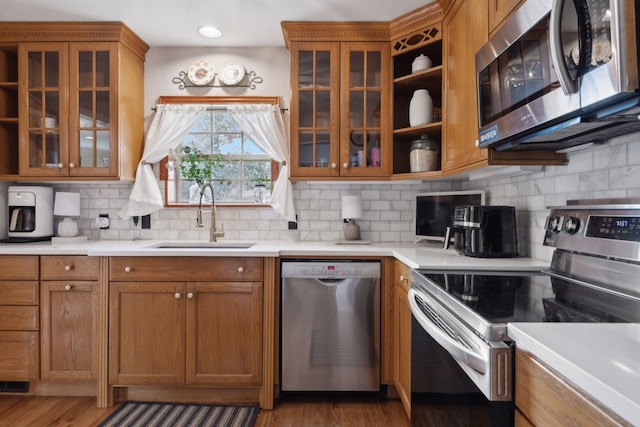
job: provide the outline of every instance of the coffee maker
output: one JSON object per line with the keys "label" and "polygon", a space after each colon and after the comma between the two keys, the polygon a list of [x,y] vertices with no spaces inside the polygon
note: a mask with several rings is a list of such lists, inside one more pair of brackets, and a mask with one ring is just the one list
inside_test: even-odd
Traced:
{"label": "coffee maker", "polygon": [[515,208],[511,206],[500,206],[468,205],[466,206],[456,206],[454,210],[453,221],[454,245],[457,252],[467,256],[488,258],[513,257],[518,256]]}
{"label": "coffee maker", "polygon": [[53,188],[49,187],[29,186],[9,186],[7,195],[8,215],[7,219],[8,223],[7,229],[8,239],[3,240],[4,242],[17,243],[21,243],[46,240],[50,240],[53,235]]}

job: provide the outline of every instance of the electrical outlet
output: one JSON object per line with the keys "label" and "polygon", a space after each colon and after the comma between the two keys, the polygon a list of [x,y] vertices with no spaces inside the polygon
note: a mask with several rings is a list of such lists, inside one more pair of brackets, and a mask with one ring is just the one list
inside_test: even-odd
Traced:
{"label": "electrical outlet", "polygon": [[150,229],[151,227],[151,221],[150,214],[148,214],[143,216],[142,217],[142,229]]}
{"label": "electrical outlet", "polygon": [[297,230],[297,214],[296,216],[296,221],[289,221],[288,224],[288,229],[291,230]]}
{"label": "electrical outlet", "polygon": [[108,229],[110,225],[110,221],[109,216],[108,214],[100,214],[98,218],[96,218],[96,223],[100,230],[101,229]]}

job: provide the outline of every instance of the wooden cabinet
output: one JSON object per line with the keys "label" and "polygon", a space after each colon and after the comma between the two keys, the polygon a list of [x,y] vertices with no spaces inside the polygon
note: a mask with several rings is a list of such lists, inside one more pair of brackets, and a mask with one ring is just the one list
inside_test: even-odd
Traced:
{"label": "wooden cabinet", "polygon": [[516,410],[515,427],[568,425],[601,427],[608,426],[631,426],[629,424],[596,401],[573,384],[541,362],[529,353],[517,347],[516,352],[515,397]]}
{"label": "wooden cabinet", "polygon": [[97,378],[97,352],[98,278],[98,259],[94,257],[80,256],[42,256],[40,261],[41,269],[41,379],[47,381],[91,381]]}
{"label": "wooden cabinet", "polygon": [[322,23],[286,22],[282,24],[291,60],[291,177],[295,179],[354,178],[389,178],[391,164],[389,153],[391,136],[389,119],[390,113],[391,91],[390,54],[388,36],[383,24],[369,23]]}
{"label": "wooden cabinet", "polygon": [[143,96],[144,90],[144,56],[149,47],[125,26],[117,23],[37,23],[3,23],[0,35],[0,131],[7,136],[0,145],[0,178],[16,180],[55,179],[132,180],[141,154],[144,126]]}
{"label": "wooden cabinet", "polygon": [[447,174],[456,174],[486,166],[519,165],[561,165],[566,163],[566,155],[549,151],[520,151],[498,152],[492,149],[479,149],[476,144],[478,137],[478,113],[476,95],[475,53],[488,39],[488,0],[456,0],[448,11],[443,23],[444,91],[443,131],[442,168]]}
{"label": "wooden cabinet", "polygon": [[40,375],[39,364],[39,348],[38,341],[39,319],[38,312],[39,298],[38,287],[39,269],[37,256],[8,256],[2,255],[0,259],[0,381],[37,381]]}
{"label": "wooden cabinet", "polygon": [[489,15],[488,13],[489,32],[491,33],[499,27],[502,23],[524,0],[489,0],[488,5]]}
{"label": "wooden cabinet", "polygon": [[172,257],[140,258],[113,257],[110,261],[110,346],[111,383],[119,385],[168,385],[259,386],[262,381],[262,258],[176,258]]}
{"label": "wooden cabinet", "polygon": [[408,416],[411,417],[411,334],[412,316],[407,295],[411,285],[411,269],[401,262],[396,260],[394,268],[395,298],[395,310],[396,316],[395,323],[396,327],[395,336],[396,361],[395,376],[395,385],[403,405]]}
{"label": "wooden cabinet", "polygon": [[[431,140],[440,144],[442,137],[442,94],[443,76],[442,53],[442,22],[436,22],[392,41],[393,69],[393,107],[393,176],[399,178],[411,172],[410,165],[410,150],[412,141],[418,139],[423,135],[428,135]],[[423,125],[411,127],[409,123],[409,105],[414,92],[419,89],[427,89],[433,101],[434,113],[433,122]],[[429,69],[412,72],[412,63],[418,55],[425,55],[431,60],[432,65]],[[433,172],[422,172],[405,176],[411,179],[421,177],[440,176],[440,170]]]}

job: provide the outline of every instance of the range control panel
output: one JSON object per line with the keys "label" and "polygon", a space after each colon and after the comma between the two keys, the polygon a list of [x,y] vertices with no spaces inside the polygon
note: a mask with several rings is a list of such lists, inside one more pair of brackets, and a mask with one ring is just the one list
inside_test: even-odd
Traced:
{"label": "range control panel", "polygon": [[545,234],[543,244],[568,251],[634,261],[640,261],[640,204],[623,204],[591,205],[570,205],[563,207],[552,207],[545,225]]}
{"label": "range control panel", "polygon": [[332,279],[349,278],[380,278],[380,264],[378,261],[372,262],[347,262],[341,261],[337,262],[327,261],[283,261],[281,267],[281,276],[289,278],[328,278]]}

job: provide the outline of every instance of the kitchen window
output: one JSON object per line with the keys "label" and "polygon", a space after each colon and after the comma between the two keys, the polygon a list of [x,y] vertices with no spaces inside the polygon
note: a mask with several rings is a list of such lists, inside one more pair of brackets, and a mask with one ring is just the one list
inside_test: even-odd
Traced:
{"label": "kitchen window", "polygon": [[[257,104],[255,97],[240,98],[236,97],[167,97],[179,104],[192,103],[211,105],[192,127],[180,146],[176,149],[176,153],[186,150],[196,150],[204,155],[220,159],[219,163],[220,167],[215,170],[211,179],[216,205],[269,206],[271,187],[278,175],[278,164],[262,151],[240,128],[232,118],[226,107],[231,101],[235,104]],[[191,180],[184,178],[174,159],[167,158],[161,168],[166,182],[165,189],[166,206],[199,205],[199,193],[197,185]],[[203,203],[211,203],[209,191],[205,191]]]}

